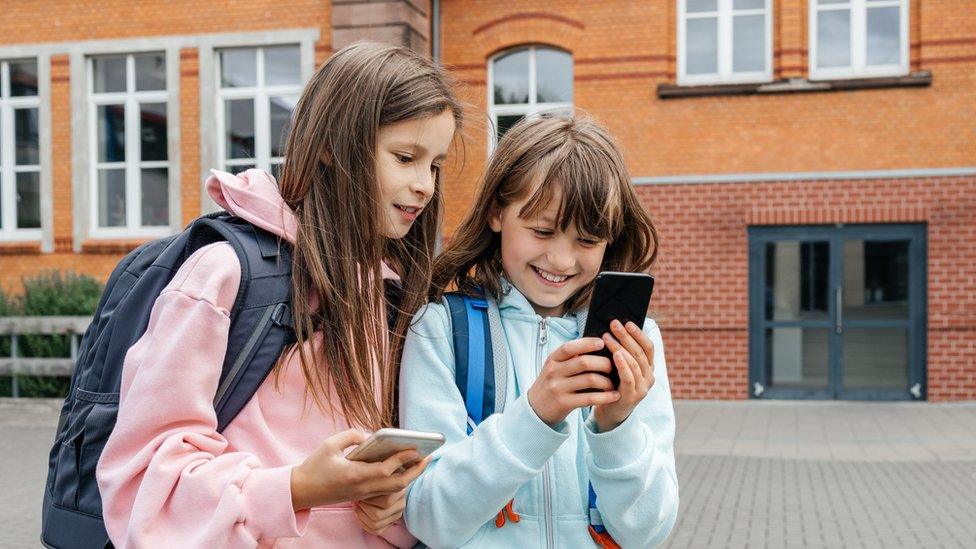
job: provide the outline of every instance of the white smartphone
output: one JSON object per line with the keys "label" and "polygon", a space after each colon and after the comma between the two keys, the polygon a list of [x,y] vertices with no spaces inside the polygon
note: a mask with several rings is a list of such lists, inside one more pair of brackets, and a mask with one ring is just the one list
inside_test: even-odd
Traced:
{"label": "white smartphone", "polygon": [[416,450],[422,459],[431,454],[445,442],[444,434],[433,432],[418,431],[390,428],[384,428],[375,432],[345,457],[350,460],[372,463],[382,461],[403,450]]}

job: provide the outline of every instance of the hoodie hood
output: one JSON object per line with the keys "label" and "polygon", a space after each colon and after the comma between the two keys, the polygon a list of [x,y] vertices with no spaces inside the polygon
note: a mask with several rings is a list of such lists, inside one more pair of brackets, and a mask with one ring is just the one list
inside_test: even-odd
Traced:
{"label": "hoodie hood", "polygon": [[[237,175],[213,169],[205,184],[208,195],[223,209],[261,228],[279,236],[294,244],[297,232],[298,222],[293,212],[281,196],[278,184],[274,177],[265,171],[258,169],[249,169]],[[382,276],[386,279],[399,279],[398,275],[383,261],[382,268]]]}
{"label": "hoodie hood", "polygon": [[262,170],[250,169],[236,175],[214,169],[206,182],[206,189],[210,197],[223,209],[257,226],[281,237],[294,244],[297,231],[297,221],[293,212],[281,197],[278,185],[274,177]]}

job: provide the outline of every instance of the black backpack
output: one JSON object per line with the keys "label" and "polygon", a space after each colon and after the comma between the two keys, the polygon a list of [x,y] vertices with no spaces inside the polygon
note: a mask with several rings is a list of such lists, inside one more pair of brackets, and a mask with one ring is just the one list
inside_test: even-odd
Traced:
{"label": "black backpack", "polygon": [[110,545],[103,522],[101,501],[95,475],[96,464],[116,421],[123,361],[128,350],[145,332],[154,302],[189,255],[207,244],[226,240],[234,249],[241,263],[241,283],[231,314],[228,347],[214,404],[218,420],[218,432],[223,430],[250,399],[275,364],[285,346],[294,341],[291,308],[291,276],[290,243],[224,211],[199,218],[180,234],[145,244],[128,254],[111,274],[89,328],[83,337],[69,391],[62,408],[55,440],[49,459],[49,470],[44,491],[41,541],[45,546],[63,548],[100,548]]}

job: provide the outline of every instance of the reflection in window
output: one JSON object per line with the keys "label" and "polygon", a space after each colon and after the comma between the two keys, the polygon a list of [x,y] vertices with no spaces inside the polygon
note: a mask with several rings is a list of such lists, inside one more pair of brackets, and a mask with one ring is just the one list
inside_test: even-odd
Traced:
{"label": "reflection in window", "polygon": [[221,49],[217,57],[220,86],[217,100],[220,113],[220,152],[224,169],[233,172],[240,172],[254,166],[275,173],[283,160],[292,115],[302,88],[300,47],[291,44],[276,46]]}
{"label": "reflection in window", "polygon": [[811,46],[812,57],[811,76],[825,78],[894,75],[907,73],[908,0],[812,0],[814,4],[811,9]]}
{"label": "reflection in window", "polygon": [[573,60],[571,54],[558,49],[536,46],[502,53],[489,62],[489,73],[492,84],[489,100],[489,110],[494,129],[492,144],[520,119],[548,111],[571,110],[573,101]]}
{"label": "reflection in window", "polygon": [[752,81],[767,81],[771,79],[771,42],[769,34],[771,12],[768,0],[679,0],[679,83],[700,84]]}

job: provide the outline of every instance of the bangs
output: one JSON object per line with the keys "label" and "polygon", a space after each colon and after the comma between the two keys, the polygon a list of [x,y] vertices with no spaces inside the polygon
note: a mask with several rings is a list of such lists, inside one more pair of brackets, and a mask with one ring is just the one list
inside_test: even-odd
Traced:
{"label": "bangs", "polygon": [[615,170],[613,161],[598,151],[585,146],[578,142],[569,141],[542,161],[527,176],[527,189],[534,189],[532,195],[517,215],[523,219],[538,217],[551,206],[553,199],[559,200],[555,224],[561,231],[565,231],[572,225],[579,234],[612,242],[621,233],[622,208],[621,185],[630,185],[625,175]]}

